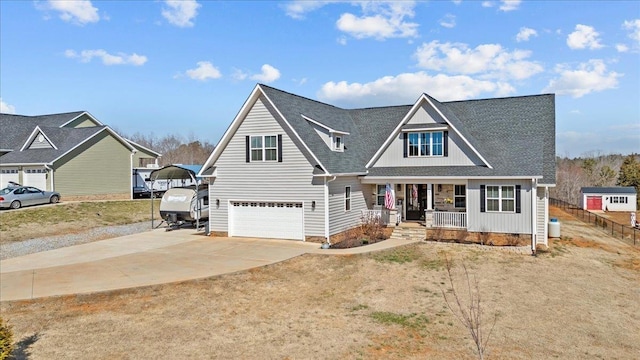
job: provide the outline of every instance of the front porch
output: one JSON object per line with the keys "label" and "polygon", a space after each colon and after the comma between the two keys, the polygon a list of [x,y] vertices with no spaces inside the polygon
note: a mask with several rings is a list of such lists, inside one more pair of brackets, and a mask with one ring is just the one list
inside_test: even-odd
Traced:
{"label": "front porch", "polygon": [[394,226],[404,223],[418,223],[428,228],[436,227],[454,229],[467,229],[466,188],[466,181],[457,183],[402,183],[390,184],[395,202],[395,208],[389,210],[384,207],[387,184],[372,184],[372,190],[371,205],[369,209],[363,211],[363,220],[377,219],[387,226]]}

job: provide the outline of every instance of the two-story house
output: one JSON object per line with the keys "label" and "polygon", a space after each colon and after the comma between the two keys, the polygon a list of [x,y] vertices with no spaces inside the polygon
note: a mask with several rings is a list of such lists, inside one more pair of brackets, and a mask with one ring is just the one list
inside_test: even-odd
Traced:
{"label": "two-story house", "polygon": [[543,95],[447,102],[441,102],[423,93],[413,105],[350,109],[344,109],[259,84],[254,89],[198,175],[210,178],[210,231],[218,235],[330,241],[332,237],[360,224],[364,213],[384,208],[387,189],[393,190],[393,209],[402,221],[420,221],[428,226],[530,236],[532,248],[547,241],[548,188],[555,184],[555,104],[553,95]]}

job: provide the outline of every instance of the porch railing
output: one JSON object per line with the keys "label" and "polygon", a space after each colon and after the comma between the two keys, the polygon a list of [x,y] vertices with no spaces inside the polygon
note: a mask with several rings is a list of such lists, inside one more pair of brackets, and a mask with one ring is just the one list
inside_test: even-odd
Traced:
{"label": "porch railing", "polygon": [[401,217],[399,213],[397,214],[395,219],[391,219],[391,211],[387,209],[373,209],[369,210],[362,210],[362,222],[374,222],[381,221],[385,226],[393,222],[397,224],[401,223]]}
{"label": "porch railing", "polygon": [[431,214],[433,215],[431,227],[452,228],[467,228],[467,212],[447,212],[435,211]]}

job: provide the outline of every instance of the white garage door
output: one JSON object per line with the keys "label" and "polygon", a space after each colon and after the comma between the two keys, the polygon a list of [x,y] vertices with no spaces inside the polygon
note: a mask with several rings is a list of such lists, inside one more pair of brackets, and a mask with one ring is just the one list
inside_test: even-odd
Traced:
{"label": "white garage door", "polygon": [[229,236],[254,237],[288,239],[304,240],[304,230],[303,207],[301,202],[271,202],[249,201],[230,201],[229,208]]}
{"label": "white garage door", "polygon": [[31,168],[25,167],[23,177],[23,185],[28,186],[32,186],[38,188],[42,190],[46,190],[46,169],[42,168]]}
{"label": "white garage door", "polygon": [[15,168],[11,167],[4,167],[0,169],[0,188],[4,188],[8,186],[8,182],[11,181],[16,182],[14,183],[19,183],[19,178],[18,169],[16,166]]}

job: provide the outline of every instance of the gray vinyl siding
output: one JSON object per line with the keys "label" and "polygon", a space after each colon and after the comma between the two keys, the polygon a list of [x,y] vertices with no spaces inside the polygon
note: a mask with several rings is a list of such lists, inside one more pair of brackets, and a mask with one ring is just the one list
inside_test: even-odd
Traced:
{"label": "gray vinyl siding", "polygon": [[[374,167],[391,167],[414,166],[454,166],[485,165],[473,151],[453,129],[449,129],[448,134],[448,156],[420,157],[404,157],[404,141],[402,133],[397,134],[392,142],[374,165]],[[409,119],[407,124],[425,124],[442,123],[446,125],[439,115],[429,106],[425,104]]]}
{"label": "gray vinyl siding", "polygon": [[43,133],[39,132],[34,138],[30,145],[29,144],[28,149],[47,149],[52,148],[52,146],[45,137],[42,142],[38,142],[38,137]]}
{"label": "gray vinyl siding", "polygon": [[[366,201],[365,197],[367,192],[370,187],[368,185],[365,190],[358,178],[354,177],[338,177],[333,181],[329,183],[329,213],[330,235],[336,234],[354,227],[360,224],[362,214],[361,210],[367,209]],[[349,211],[345,211],[345,187],[351,186],[351,207]]]}
{"label": "gray vinyl siding", "polygon": [[320,138],[324,141],[328,148],[332,149],[332,141],[331,136],[327,130],[318,126],[314,124],[311,124],[316,132]]}
{"label": "gray vinyl siding", "polygon": [[[313,167],[298,148],[276,119],[277,113],[267,108],[261,97],[255,103],[215,163],[217,177],[212,179],[212,183],[209,188],[210,194],[210,231],[228,232],[228,200],[285,201],[302,201],[304,210],[305,236],[324,236],[324,179],[312,177]],[[282,162],[246,162],[246,149],[245,136],[258,135],[278,135],[282,135]],[[316,207],[312,210],[312,201],[316,201]],[[220,205],[216,206],[216,199],[220,199]]]}
{"label": "gray vinyl siding", "polygon": [[407,124],[427,124],[440,123],[444,123],[444,121],[440,115],[427,103],[423,103],[423,104],[420,108],[416,110],[415,114],[408,120]]}
{"label": "gray vinyl siding", "polygon": [[537,243],[547,243],[548,209],[547,200],[545,194],[545,188],[541,187],[537,187],[537,193],[536,210],[537,208],[536,221]]}
{"label": "gray vinyl siding", "polygon": [[[532,218],[531,209],[531,180],[490,180],[469,180],[467,190],[468,230],[474,232],[486,231],[500,233],[508,233],[531,234],[532,226],[531,222]],[[495,185],[521,185],[521,213],[495,212],[480,212],[480,185],[484,185],[488,186]]]}
{"label": "gray vinyl siding", "polygon": [[107,132],[103,131],[54,163],[54,176],[55,190],[60,192],[62,196],[77,195],[130,194],[131,188],[131,151]]}

